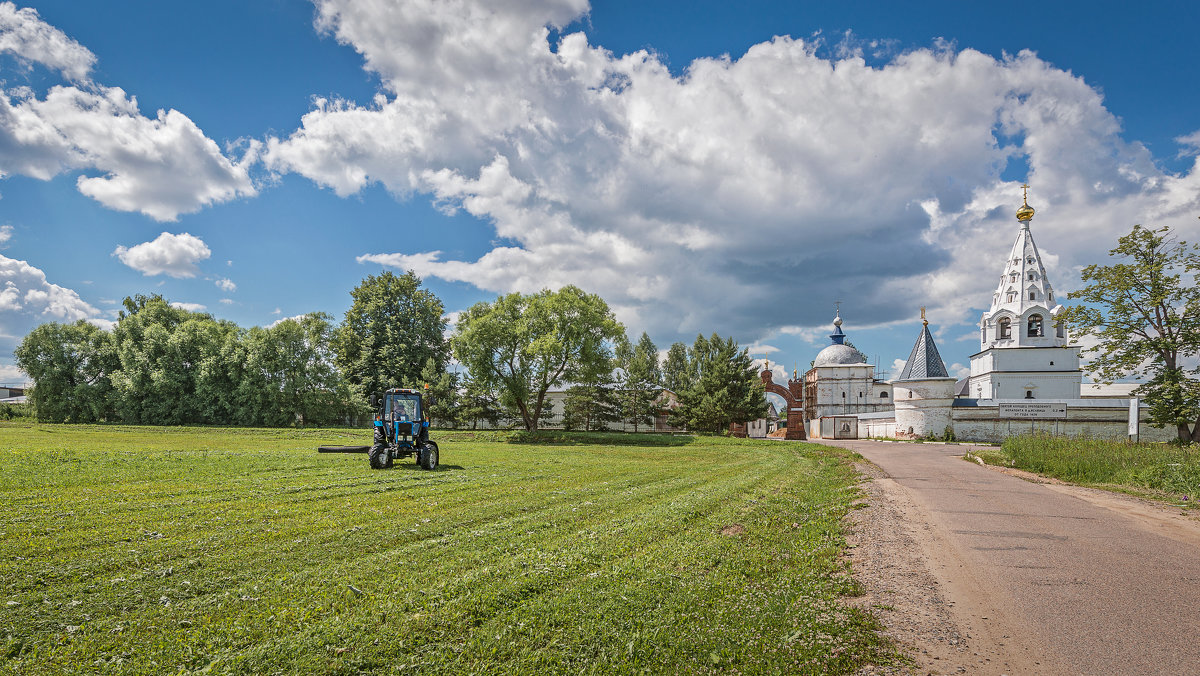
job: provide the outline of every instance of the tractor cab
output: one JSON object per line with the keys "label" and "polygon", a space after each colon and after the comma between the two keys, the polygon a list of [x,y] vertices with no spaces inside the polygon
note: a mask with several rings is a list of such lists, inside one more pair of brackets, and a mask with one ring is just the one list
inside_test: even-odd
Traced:
{"label": "tractor cab", "polygon": [[390,391],[385,395],[384,406],[384,414],[391,422],[409,422],[422,420],[422,397],[418,392],[402,391]]}

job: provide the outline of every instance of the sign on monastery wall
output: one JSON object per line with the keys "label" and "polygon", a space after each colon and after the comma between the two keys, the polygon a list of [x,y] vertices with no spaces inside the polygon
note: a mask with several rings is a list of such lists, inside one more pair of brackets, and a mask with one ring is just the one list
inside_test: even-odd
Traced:
{"label": "sign on monastery wall", "polygon": [[1066,419],[1066,413],[1067,407],[1066,403],[1034,402],[1008,402],[1000,401],[998,405],[999,419]]}

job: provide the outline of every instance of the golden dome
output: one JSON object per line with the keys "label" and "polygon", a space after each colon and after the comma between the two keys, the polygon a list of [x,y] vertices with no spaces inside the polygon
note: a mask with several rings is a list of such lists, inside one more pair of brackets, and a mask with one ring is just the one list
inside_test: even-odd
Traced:
{"label": "golden dome", "polygon": [[1032,219],[1036,211],[1027,202],[1027,195],[1028,185],[1023,185],[1024,193],[1024,203],[1016,212],[1017,219],[1022,222],[1026,222]]}
{"label": "golden dome", "polygon": [[1034,209],[1026,203],[1016,211],[1016,216],[1019,221],[1026,221],[1031,220],[1035,213]]}

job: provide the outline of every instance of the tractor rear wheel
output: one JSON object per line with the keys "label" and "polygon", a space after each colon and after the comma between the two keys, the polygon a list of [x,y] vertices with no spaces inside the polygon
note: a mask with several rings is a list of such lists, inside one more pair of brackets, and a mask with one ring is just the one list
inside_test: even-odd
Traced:
{"label": "tractor rear wheel", "polygon": [[439,463],[439,450],[436,443],[429,441],[418,451],[417,459],[419,466],[426,470],[433,470],[437,468]]}

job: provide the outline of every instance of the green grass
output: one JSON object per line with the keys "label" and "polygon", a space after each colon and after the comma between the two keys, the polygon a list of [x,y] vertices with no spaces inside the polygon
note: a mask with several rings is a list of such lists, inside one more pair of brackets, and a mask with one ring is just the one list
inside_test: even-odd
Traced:
{"label": "green grass", "polygon": [[364,455],[317,455],[315,445],[368,443],[368,431],[88,426],[0,423],[0,611],[1,671],[9,673],[676,673],[851,673],[864,663],[897,663],[901,659],[869,615],[842,602],[858,591],[841,558],[844,516],[859,496],[855,474],[839,450],[799,444],[665,436],[624,445],[607,436],[561,435],[541,442],[526,435],[457,432],[440,436],[442,468],[426,473],[407,461],[388,471],[371,471]]}
{"label": "green grass", "polygon": [[1025,435],[1007,439],[999,450],[977,453],[988,464],[1005,465],[1081,484],[1121,489],[1178,503],[1194,503],[1200,493],[1200,449],[1186,448],[1168,444],[1141,443],[1032,435]]}

